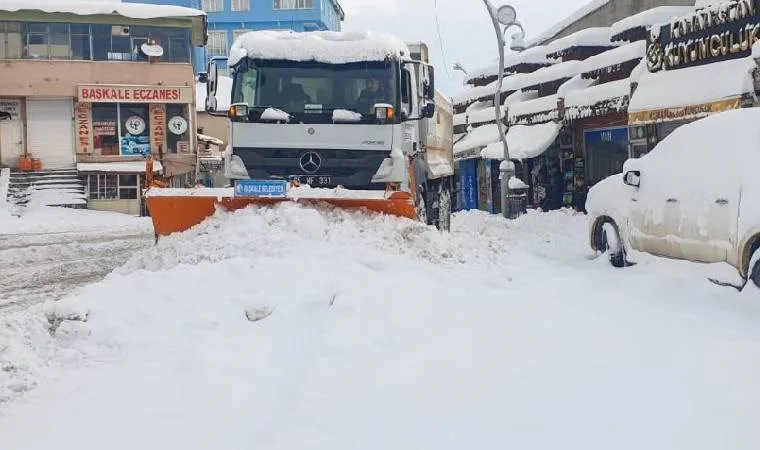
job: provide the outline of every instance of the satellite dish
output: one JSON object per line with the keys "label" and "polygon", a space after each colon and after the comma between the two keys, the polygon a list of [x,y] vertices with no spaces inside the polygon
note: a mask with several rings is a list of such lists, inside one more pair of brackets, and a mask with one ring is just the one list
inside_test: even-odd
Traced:
{"label": "satellite dish", "polygon": [[163,55],[164,51],[161,46],[157,44],[143,43],[140,48],[143,53],[149,57],[159,57]]}

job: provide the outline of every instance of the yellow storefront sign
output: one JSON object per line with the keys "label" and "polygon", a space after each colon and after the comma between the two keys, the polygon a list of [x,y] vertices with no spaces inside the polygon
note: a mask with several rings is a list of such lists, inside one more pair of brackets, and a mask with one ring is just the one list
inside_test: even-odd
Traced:
{"label": "yellow storefront sign", "polygon": [[633,112],[629,113],[629,124],[633,125],[637,125],[678,120],[717,113],[740,108],[742,103],[740,97],[734,98],[696,105]]}

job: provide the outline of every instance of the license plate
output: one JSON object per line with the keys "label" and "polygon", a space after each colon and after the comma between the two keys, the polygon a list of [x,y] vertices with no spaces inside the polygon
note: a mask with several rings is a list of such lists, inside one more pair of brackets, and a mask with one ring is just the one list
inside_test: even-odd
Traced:
{"label": "license plate", "polygon": [[288,184],[287,180],[236,180],[235,185],[235,196],[244,197],[282,197],[286,196],[288,188]]}
{"label": "license plate", "polygon": [[331,176],[314,175],[314,176],[293,175],[288,178],[292,181],[295,181],[303,185],[308,185],[312,187],[317,187],[332,186],[332,180]]}

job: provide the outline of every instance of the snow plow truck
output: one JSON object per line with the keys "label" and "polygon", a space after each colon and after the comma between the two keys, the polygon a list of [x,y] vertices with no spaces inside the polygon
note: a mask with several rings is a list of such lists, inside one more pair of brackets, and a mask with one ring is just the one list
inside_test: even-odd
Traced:
{"label": "snow plow truck", "polygon": [[[254,31],[239,36],[231,47],[229,57],[210,59],[206,75],[201,77],[207,88],[205,108],[209,114],[226,116],[231,121],[229,143],[224,159],[224,177],[230,181],[226,188],[167,188],[155,182],[144,193],[157,237],[187,230],[215,213],[217,207],[229,210],[288,201],[330,204],[340,208],[363,209],[418,220],[448,232],[450,226],[454,169],[453,150],[453,112],[451,103],[435,89],[434,70],[429,61],[427,46],[423,43],[405,43],[392,35],[363,32],[328,32]],[[220,66],[225,60],[232,80],[231,92],[220,91]],[[228,111],[218,111],[219,95],[230,104]]]}

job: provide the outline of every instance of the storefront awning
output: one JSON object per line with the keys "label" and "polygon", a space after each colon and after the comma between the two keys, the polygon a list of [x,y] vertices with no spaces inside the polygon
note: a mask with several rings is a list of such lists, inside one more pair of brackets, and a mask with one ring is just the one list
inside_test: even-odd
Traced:
{"label": "storefront awning", "polygon": [[454,154],[457,159],[462,159],[475,158],[479,157],[480,150],[489,144],[496,142],[500,139],[497,123],[491,123],[474,128],[462,139],[454,144]]}
{"label": "storefront awning", "polygon": [[551,121],[555,120],[559,117],[558,110],[558,95],[554,94],[534,99],[514,103],[509,107],[508,116],[510,124],[518,124],[529,125],[534,123]]}
{"label": "storefront awning", "polygon": [[[82,172],[102,172],[125,173],[145,173],[146,169],[146,161],[122,161],[120,162],[85,163],[77,163],[77,171]],[[162,164],[158,161],[154,161],[153,165],[154,171],[162,171]]]}
{"label": "storefront awning", "polygon": [[624,111],[628,105],[630,90],[630,79],[626,79],[609,82],[579,90],[569,92],[565,99],[564,117],[569,120],[574,120],[613,113],[618,113]]}
{"label": "storefront awning", "polygon": [[742,96],[754,90],[752,71],[758,67],[752,58],[737,59],[687,68],[663,71],[653,73],[644,71],[638,81],[638,85],[629,104],[629,123],[634,124],[642,124],[695,118],[740,107]]}
{"label": "storefront awning", "polygon": [[[533,125],[515,125],[510,127],[507,133],[507,141],[509,148],[510,159],[517,160],[524,160],[538,157],[546,151],[555,141],[562,127],[562,124],[550,122],[548,123]],[[503,146],[501,142],[489,144],[481,153],[481,157],[485,159],[504,159]]]}

